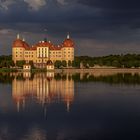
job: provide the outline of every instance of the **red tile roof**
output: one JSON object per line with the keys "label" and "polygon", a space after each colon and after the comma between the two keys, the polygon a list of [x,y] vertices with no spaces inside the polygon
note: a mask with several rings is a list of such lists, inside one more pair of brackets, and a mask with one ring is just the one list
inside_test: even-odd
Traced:
{"label": "red tile roof", "polygon": [[27,42],[26,44],[26,42],[21,40],[22,39],[16,39],[13,43],[12,47],[16,47],[25,48],[27,50],[36,50],[38,46],[39,47],[49,47],[50,50],[60,50],[64,47],[74,47],[74,42],[70,39],[65,39],[63,43],[61,43],[63,44],[58,46],[51,44],[53,43],[42,41],[41,41],[32,47],[29,46]]}

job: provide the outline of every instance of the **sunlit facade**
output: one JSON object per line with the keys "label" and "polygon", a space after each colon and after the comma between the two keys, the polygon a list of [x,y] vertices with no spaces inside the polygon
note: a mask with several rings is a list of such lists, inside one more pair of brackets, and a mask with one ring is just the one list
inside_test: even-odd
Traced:
{"label": "sunlit facade", "polygon": [[15,63],[18,61],[25,60],[27,64],[28,63],[31,61],[33,62],[35,66],[39,66],[44,64],[44,65],[46,64],[48,60],[50,60],[54,63],[57,60],[63,61],[64,60],[68,62],[69,61],[71,61],[71,63],[74,59],[74,42],[70,38],[69,34],[68,34],[66,39],[64,40],[62,44],[58,45],[57,46],[52,43],[49,41],[40,41],[36,44],[31,47],[28,44],[24,39],[20,39],[20,37],[21,36],[17,35],[17,39],[13,42],[12,49],[12,58]]}

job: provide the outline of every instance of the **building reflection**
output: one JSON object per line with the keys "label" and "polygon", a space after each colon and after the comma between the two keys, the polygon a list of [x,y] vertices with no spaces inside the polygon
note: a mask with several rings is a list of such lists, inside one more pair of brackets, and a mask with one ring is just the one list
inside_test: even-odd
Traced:
{"label": "building reflection", "polygon": [[46,106],[47,104],[56,103],[64,103],[66,106],[67,111],[69,112],[70,108],[70,106],[72,103],[74,99],[74,81],[71,79],[69,79],[69,74],[66,74],[64,79],[55,80],[54,77],[54,73],[49,72],[45,73],[38,73],[33,76],[35,77],[32,77],[30,72],[23,72],[25,73],[21,73],[22,77],[22,79],[21,79],[19,74],[16,74],[14,79],[12,82],[12,95],[13,99],[15,102],[17,107],[17,111],[20,111],[21,107],[23,109],[25,109],[27,100],[32,100],[36,99],[37,103],[41,104],[44,108],[44,113],[46,113]]}

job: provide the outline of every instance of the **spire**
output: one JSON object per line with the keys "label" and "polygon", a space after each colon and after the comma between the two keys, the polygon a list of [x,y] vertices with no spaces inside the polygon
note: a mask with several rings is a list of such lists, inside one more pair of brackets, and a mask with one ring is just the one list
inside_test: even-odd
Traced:
{"label": "spire", "polygon": [[17,35],[17,39],[20,39],[20,35],[18,33]]}
{"label": "spire", "polygon": [[67,37],[67,39],[70,39],[70,36],[68,32]]}
{"label": "spire", "polygon": [[25,42],[25,38],[24,37],[22,41]]}

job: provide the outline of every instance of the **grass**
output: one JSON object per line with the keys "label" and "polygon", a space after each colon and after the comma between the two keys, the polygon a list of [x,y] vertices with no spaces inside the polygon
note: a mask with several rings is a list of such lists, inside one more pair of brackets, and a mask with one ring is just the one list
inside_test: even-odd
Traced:
{"label": "grass", "polygon": [[14,68],[0,68],[0,72],[17,72],[18,70]]}

